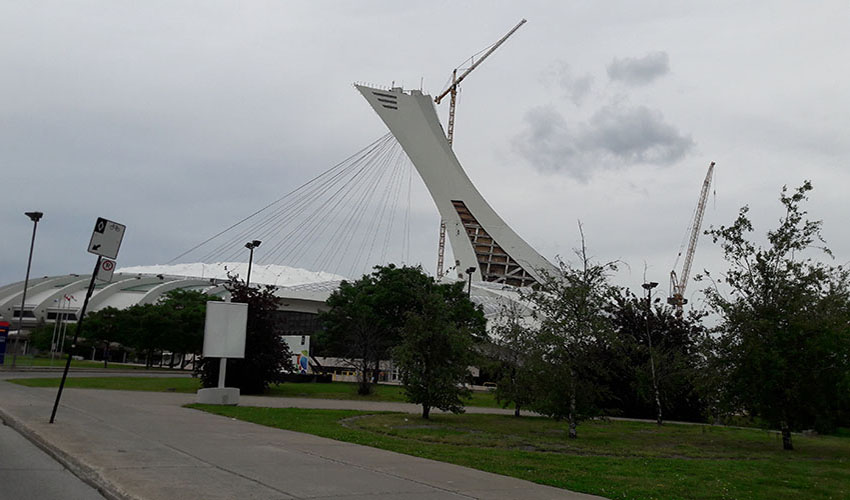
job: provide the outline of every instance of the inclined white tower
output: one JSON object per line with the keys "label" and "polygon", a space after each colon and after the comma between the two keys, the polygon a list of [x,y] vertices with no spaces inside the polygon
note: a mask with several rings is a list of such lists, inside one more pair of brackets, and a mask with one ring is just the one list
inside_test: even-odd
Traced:
{"label": "inclined white tower", "polygon": [[447,233],[455,259],[454,272],[462,279],[467,268],[474,267],[473,279],[522,286],[529,286],[541,280],[540,270],[552,272],[557,269],[515,233],[498,215],[480,194],[464,171],[447,140],[436,113],[432,97],[416,90],[405,91],[399,87],[388,90],[355,85],[386,125],[409,157],[426,185],[447,227]]}

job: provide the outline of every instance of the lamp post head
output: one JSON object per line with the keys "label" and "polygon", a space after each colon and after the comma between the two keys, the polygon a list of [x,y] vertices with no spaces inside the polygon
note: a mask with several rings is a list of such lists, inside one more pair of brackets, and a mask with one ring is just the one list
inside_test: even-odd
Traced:
{"label": "lamp post head", "polygon": [[475,272],[476,268],[474,267],[470,267],[466,269],[466,273],[471,275],[472,274]]}
{"label": "lamp post head", "polygon": [[43,213],[35,211],[36,212],[25,212],[25,216],[26,214],[33,222],[37,222],[43,217]]}
{"label": "lamp post head", "polygon": [[252,250],[257,247],[260,246],[261,242],[260,240],[254,240],[245,244],[245,248]]}
{"label": "lamp post head", "polygon": [[647,290],[648,291],[658,286],[659,283],[655,282],[650,282],[648,283],[644,283],[641,285],[643,289]]}

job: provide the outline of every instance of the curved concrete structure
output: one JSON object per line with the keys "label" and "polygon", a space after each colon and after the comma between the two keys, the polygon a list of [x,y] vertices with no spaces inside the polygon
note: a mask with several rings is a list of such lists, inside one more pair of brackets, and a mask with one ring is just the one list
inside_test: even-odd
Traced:
{"label": "curved concrete structure", "polygon": [[447,140],[436,113],[432,98],[418,90],[405,91],[399,87],[387,90],[359,85],[355,85],[396,138],[414,165],[427,187],[447,228],[447,232],[454,256],[457,277],[464,280],[465,269],[475,267],[473,279],[527,287],[541,280],[540,270],[555,273],[557,269],[512,230],[483,198],[464,171]]}
{"label": "curved concrete structure", "polygon": [[[180,276],[116,273],[111,283],[97,285],[90,300],[87,312],[91,313],[109,307],[123,309],[139,304],[154,304],[169,291],[177,289],[197,290],[211,296],[226,297],[229,293],[224,286],[225,280]],[[90,275],[64,275],[31,280],[28,288],[23,326],[25,331],[43,322],[50,324],[55,323],[59,314],[63,315],[63,321],[74,322],[83,303],[90,280]],[[274,293],[281,298],[280,311],[314,314],[326,309],[326,299],[339,287],[340,281],[324,281],[290,286],[275,287]],[[472,284],[471,297],[474,302],[482,306],[485,316],[489,319],[496,317],[505,304],[518,301],[518,293],[513,287],[495,283],[478,282]],[[17,329],[19,308],[23,281],[0,287],[0,319],[11,322],[13,329]],[[64,297],[73,297],[72,301],[65,301]]]}

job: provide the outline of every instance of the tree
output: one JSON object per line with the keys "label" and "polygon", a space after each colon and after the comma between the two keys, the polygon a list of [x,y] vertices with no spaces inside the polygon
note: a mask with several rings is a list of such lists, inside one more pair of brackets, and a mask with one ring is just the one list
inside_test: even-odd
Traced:
{"label": "tree", "polygon": [[791,195],[784,186],[779,197],[785,212],[777,228],[767,232],[767,246],[758,245],[747,238],[753,227],[745,205],[733,224],[705,231],[720,245],[729,268],[718,282],[731,290],[728,298],[717,286],[706,291],[709,302],[722,318],[715,361],[728,371],[724,386],[725,401],[730,409],[746,412],[780,428],[784,449],[793,450],[791,431],[813,427],[820,430],[834,429],[842,409],[848,406],[847,388],[850,384],[850,291],[847,271],[840,267],[833,267],[805,256],[816,247],[831,256],[821,235],[821,222],[808,220],[800,206],[813,186],[807,181]]}
{"label": "tree", "polygon": [[515,410],[515,416],[519,418],[521,409],[529,406],[534,402],[533,393],[536,378],[529,355],[534,344],[534,329],[529,323],[529,310],[512,301],[510,305],[504,306],[491,328],[493,348],[493,356],[496,360],[498,366],[497,371],[498,375],[495,396],[497,401],[504,408],[513,403]]}
{"label": "tree", "polygon": [[480,310],[472,306],[464,290],[463,282],[442,285],[438,285],[429,278],[426,289],[421,291],[419,307],[405,313],[401,342],[393,351],[393,357],[399,368],[407,399],[422,406],[422,418],[429,419],[431,407],[458,413],[463,411],[463,398],[468,396],[469,392],[465,385],[469,378],[469,367],[475,358],[472,347],[476,339],[484,336],[485,320]]}
{"label": "tree", "polygon": [[359,371],[358,393],[364,395],[371,394],[371,383],[377,379],[380,367],[380,361],[389,359],[391,351],[399,342],[406,312],[416,310],[421,307],[419,295],[433,285],[431,278],[424,274],[421,267],[396,266],[391,264],[387,266],[376,266],[373,272],[353,282],[343,281],[340,286],[326,301],[330,309],[320,316],[325,329],[317,338],[317,350],[346,359]]}
{"label": "tree", "polygon": [[54,339],[55,333],[55,324],[47,324],[41,320],[35,328],[31,329],[29,335],[29,339],[31,346],[41,351],[49,352],[52,348],[51,343]]}
{"label": "tree", "polygon": [[589,353],[610,341],[611,323],[604,310],[615,290],[608,282],[608,274],[616,269],[616,263],[596,264],[588,257],[582,234],[582,247],[575,252],[579,259],[579,267],[574,268],[560,260],[558,272],[542,272],[543,279],[538,288],[525,295],[534,310],[534,317],[539,323],[535,336],[533,362],[537,366],[538,392],[535,397],[534,410],[557,419],[567,418],[569,425],[569,438],[577,438],[577,422],[596,411],[595,404],[604,388],[598,381],[598,366],[594,366],[594,359]]}
{"label": "tree", "polygon": [[166,293],[157,304],[162,320],[161,348],[172,352],[172,359],[170,366],[174,365],[174,354],[180,354],[181,360],[181,368],[186,365],[186,354],[200,354],[203,345],[207,302],[221,300],[220,298],[208,295],[201,292],[192,290],[176,289]]}
{"label": "tree", "polygon": [[615,296],[608,308],[615,333],[611,349],[594,354],[606,366],[602,372],[609,393],[601,405],[607,412],[635,418],[647,418],[658,417],[651,375],[650,338],[654,357],[659,400],[668,419],[698,421],[704,417],[706,405],[698,389],[699,379],[705,375],[701,346],[707,334],[701,320],[706,313],[693,310],[679,318],[673,308],[657,301],[647,309],[647,300],[626,290]]}
{"label": "tree", "polygon": [[[280,299],[274,295],[272,286],[253,288],[233,277],[225,286],[230,293],[232,302],[248,303],[248,318],[246,331],[245,354],[244,359],[229,359],[227,365],[225,385],[232,387],[238,387],[243,394],[258,394],[266,391],[270,384],[282,383],[284,372],[293,370],[290,352],[280,333],[275,326],[274,315],[277,310]],[[195,370],[201,378],[204,387],[213,387],[217,385],[219,370],[219,358],[204,358]]]}
{"label": "tree", "polygon": [[93,346],[98,343],[102,343],[104,368],[108,368],[109,348],[111,343],[119,340],[120,332],[117,327],[118,321],[117,321],[121,311],[113,307],[107,307],[87,315],[86,328],[84,332],[87,339],[91,342]]}
{"label": "tree", "polygon": [[155,304],[136,304],[126,309],[121,310],[113,320],[117,325],[117,330],[121,333],[122,343],[136,350],[145,354],[146,368],[152,368],[155,351],[161,350],[163,332],[161,311]]}

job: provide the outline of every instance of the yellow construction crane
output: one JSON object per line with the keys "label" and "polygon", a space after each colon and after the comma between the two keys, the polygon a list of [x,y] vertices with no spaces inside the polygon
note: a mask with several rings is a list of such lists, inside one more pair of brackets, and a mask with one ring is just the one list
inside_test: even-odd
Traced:
{"label": "yellow construction crane", "polygon": [[[454,69],[452,75],[452,83],[441,93],[434,100],[438,105],[445,96],[450,94],[450,101],[447,131],[447,139],[450,146],[453,144],[453,137],[458,88],[461,82],[478,66],[528,20],[523,19],[505,35],[488,49],[477,61],[472,61],[472,64],[458,77],[458,68]],[[443,277],[446,225],[443,219],[440,226],[440,232],[438,253],[437,274],[438,279]]]}
{"label": "yellow construction crane", "polygon": [[[703,185],[690,230],[691,232],[688,246],[681,273],[678,277],[674,267],[670,274],[670,296],[667,302],[675,307],[677,316],[683,315],[683,305],[689,302],[684,297],[685,290],[688,282],[694,255],[702,224],[703,216],[715,166],[715,162],[711,162],[708,169]],[[680,250],[676,263],[682,254]]]}

